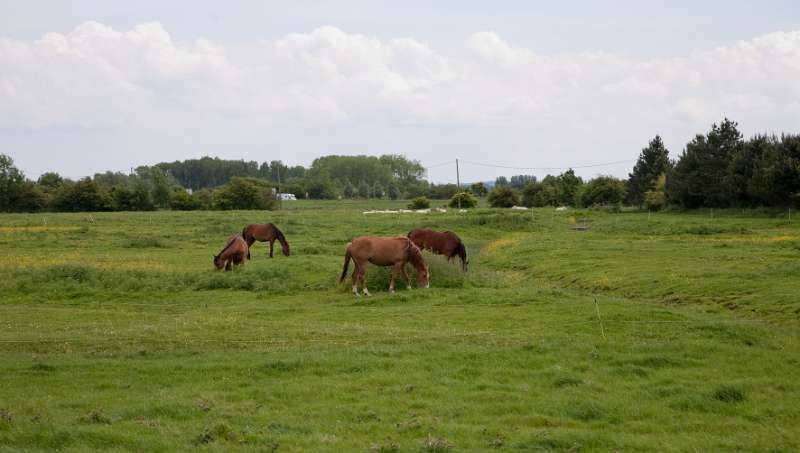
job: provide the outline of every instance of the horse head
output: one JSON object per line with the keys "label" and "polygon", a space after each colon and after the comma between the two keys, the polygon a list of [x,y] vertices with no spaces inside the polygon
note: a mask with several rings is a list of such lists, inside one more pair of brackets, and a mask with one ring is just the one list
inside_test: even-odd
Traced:
{"label": "horse head", "polygon": [[221,270],[225,265],[225,260],[221,259],[219,255],[212,255],[213,257],[213,264],[217,270]]}
{"label": "horse head", "polygon": [[429,288],[430,284],[430,269],[425,261],[419,248],[412,243],[410,243],[409,250],[410,260],[416,269],[416,274],[419,287],[424,288]]}

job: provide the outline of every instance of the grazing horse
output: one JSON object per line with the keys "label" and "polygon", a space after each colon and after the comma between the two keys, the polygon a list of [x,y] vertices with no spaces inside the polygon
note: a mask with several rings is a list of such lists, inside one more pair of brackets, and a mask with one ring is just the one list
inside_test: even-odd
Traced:
{"label": "grazing horse", "polygon": [[[286,256],[290,255],[289,245],[281,231],[272,223],[265,224],[251,224],[245,227],[241,233],[249,248],[256,241],[262,242],[269,241],[269,255],[271,259],[273,256],[273,248],[275,240],[277,240],[281,243],[282,249],[282,253]],[[250,255],[248,251],[247,259],[250,259]]]}
{"label": "grazing horse", "polygon": [[450,231],[440,232],[428,229],[414,229],[406,235],[416,245],[421,249],[425,250],[429,250],[435,253],[443,255],[447,257],[449,262],[456,256],[460,257],[463,271],[467,271],[469,262],[467,258],[466,250],[462,241],[456,234]]}
{"label": "grazing horse", "polygon": [[354,295],[358,295],[357,284],[359,280],[366,296],[370,295],[366,285],[365,277],[367,262],[384,267],[393,266],[390,287],[390,292],[394,292],[396,279],[399,272],[403,273],[408,288],[411,288],[411,282],[404,265],[410,261],[415,267],[417,272],[417,278],[419,286],[425,288],[429,288],[429,269],[419,249],[412,241],[405,237],[384,237],[364,236],[355,239],[347,245],[346,250],[343,270],[338,282],[342,283],[346,277],[350,260],[354,262],[355,268],[352,275],[352,291]]}
{"label": "grazing horse", "polygon": [[237,266],[243,264],[247,256],[249,256],[249,247],[241,235],[234,235],[229,238],[225,246],[219,254],[214,255],[213,264],[219,270],[224,267],[226,271],[230,271],[232,268],[232,264]]}

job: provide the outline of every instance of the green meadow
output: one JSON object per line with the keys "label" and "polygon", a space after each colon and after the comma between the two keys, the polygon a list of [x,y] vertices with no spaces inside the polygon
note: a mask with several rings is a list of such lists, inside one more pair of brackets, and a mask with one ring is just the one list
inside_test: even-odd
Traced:
{"label": "green meadow", "polygon": [[[800,451],[800,220],[781,212],[727,211],[676,213],[475,209],[465,213],[361,214],[369,208],[400,208],[405,202],[285,202],[282,211],[106,213],[0,215],[0,451],[439,451],[659,451]],[[367,274],[372,297],[352,297],[348,284],[337,287],[346,242],[358,235],[402,235],[419,226],[456,231],[465,242],[471,262],[468,274],[440,257],[426,255],[431,267],[431,288],[387,292],[389,271],[372,267]],[[268,246],[257,242],[247,265],[230,273],[214,271],[211,258],[244,224],[275,222],[289,238],[292,256],[267,258]]]}

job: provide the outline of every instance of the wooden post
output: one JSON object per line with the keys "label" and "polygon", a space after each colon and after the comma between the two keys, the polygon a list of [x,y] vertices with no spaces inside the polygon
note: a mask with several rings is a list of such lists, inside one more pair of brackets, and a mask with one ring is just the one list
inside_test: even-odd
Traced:
{"label": "wooden post", "polygon": [[457,191],[458,201],[458,205],[459,211],[461,208],[461,198],[458,194],[459,193],[461,192],[460,187],[460,181],[459,164],[458,160],[456,157],[456,162],[457,182]]}
{"label": "wooden post", "polygon": [[279,210],[282,210],[282,199],[280,185],[280,164],[278,164],[277,171],[277,194],[279,201]]}

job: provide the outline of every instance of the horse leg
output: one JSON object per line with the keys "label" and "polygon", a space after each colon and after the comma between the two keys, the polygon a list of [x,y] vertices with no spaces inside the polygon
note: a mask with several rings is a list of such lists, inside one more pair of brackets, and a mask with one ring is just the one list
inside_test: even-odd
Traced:
{"label": "horse leg", "polygon": [[269,256],[271,258],[273,258],[273,248],[275,240],[274,238],[272,239],[270,239],[269,244],[270,245]]}
{"label": "horse leg", "polygon": [[365,275],[366,271],[366,262],[363,266],[359,266],[359,279],[361,283],[363,290],[364,295],[366,296],[370,296],[366,283]]}
{"label": "horse leg", "polygon": [[390,292],[393,293],[395,292],[395,285],[397,276],[400,271],[400,269],[403,265],[403,263],[398,263],[400,264],[395,264],[392,269],[392,273],[391,280],[389,288]]}
{"label": "horse leg", "polygon": [[353,260],[354,264],[354,269],[352,273],[352,292],[354,296],[359,296],[358,291],[358,278],[359,266],[357,262],[358,261]]}
{"label": "horse leg", "polygon": [[405,263],[401,266],[402,273],[405,279],[407,289],[412,289],[411,280],[408,274]]}
{"label": "horse leg", "polygon": [[226,262],[225,269],[226,271],[230,271],[232,268],[232,262],[231,260],[227,260]]}

